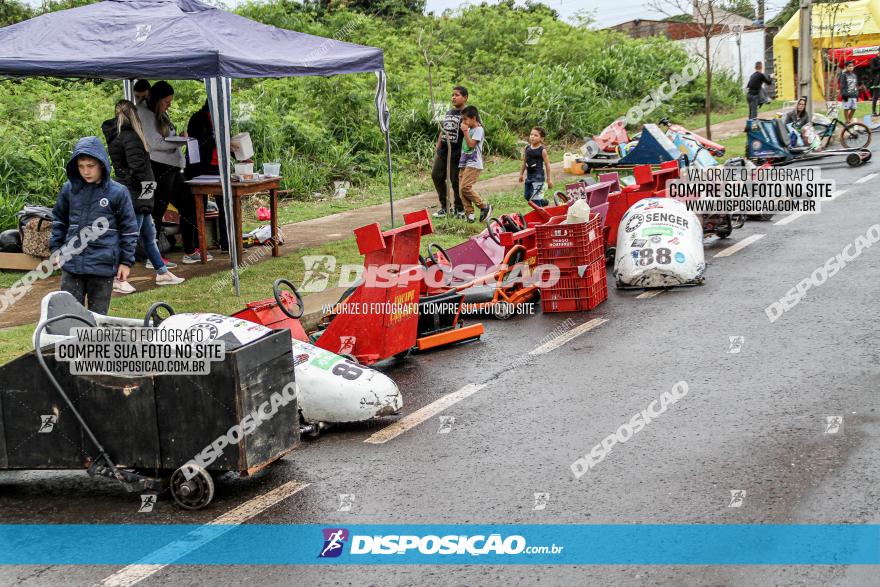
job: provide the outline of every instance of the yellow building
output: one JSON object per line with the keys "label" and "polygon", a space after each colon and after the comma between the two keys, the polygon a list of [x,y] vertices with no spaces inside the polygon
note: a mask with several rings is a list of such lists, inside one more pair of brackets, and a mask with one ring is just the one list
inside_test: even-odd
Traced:
{"label": "yellow building", "polygon": [[[812,5],[813,73],[813,95],[815,101],[820,102],[825,94],[825,57],[830,49],[850,49],[856,56],[871,51],[876,53],[880,44],[880,0],[857,0],[851,2]],[[799,16],[796,12],[774,37],[773,45],[778,98],[791,101],[796,98],[797,78],[797,57],[800,29]],[[832,77],[830,82],[836,86],[836,78]]]}

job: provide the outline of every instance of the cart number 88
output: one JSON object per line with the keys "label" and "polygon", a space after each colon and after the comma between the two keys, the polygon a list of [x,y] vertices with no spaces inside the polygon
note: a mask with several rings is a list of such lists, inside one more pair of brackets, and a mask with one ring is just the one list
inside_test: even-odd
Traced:
{"label": "cart number 88", "polygon": [[656,263],[665,265],[671,263],[671,250],[667,248],[657,248],[655,257],[655,251],[652,249],[640,249],[638,255],[638,264],[641,266],[647,266],[653,264],[656,259]]}

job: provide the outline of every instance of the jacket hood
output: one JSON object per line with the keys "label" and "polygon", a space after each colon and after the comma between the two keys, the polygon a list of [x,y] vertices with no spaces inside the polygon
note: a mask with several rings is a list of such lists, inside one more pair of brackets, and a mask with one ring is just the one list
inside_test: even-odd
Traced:
{"label": "jacket hood", "polygon": [[81,185],[84,183],[78,169],[76,159],[82,155],[86,155],[94,158],[101,162],[103,169],[101,183],[108,181],[110,176],[111,166],[108,154],[101,141],[95,136],[83,137],[78,141],[66,166],[67,175],[70,181],[76,185]]}

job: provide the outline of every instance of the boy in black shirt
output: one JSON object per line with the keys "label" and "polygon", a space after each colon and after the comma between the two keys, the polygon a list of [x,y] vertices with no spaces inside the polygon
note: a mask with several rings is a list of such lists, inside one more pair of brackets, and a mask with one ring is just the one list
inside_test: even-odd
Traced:
{"label": "boy in black shirt", "polygon": [[761,91],[764,84],[772,85],[773,81],[770,77],[763,73],[763,65],[760,61],[755,64],[755,71],[750,77],[747,83],[747,99],[749,107],[749,119],[756,119],[758,115],[758,111],[761,101]]}

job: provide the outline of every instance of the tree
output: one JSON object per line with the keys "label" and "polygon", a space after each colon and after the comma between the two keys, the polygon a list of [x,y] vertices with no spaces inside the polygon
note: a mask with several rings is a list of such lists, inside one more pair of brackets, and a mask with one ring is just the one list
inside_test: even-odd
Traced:
{"label": "tree", "polygon": [[15,0],[0,0],[0,27],[17,23],[32,17],[33,13],[30,7]]}
{"label": "tree", "polygon": [[774,27],[781,27],[785,25],[799,10],[800,0],[789,0],[788,2],[776,16],[767,23],[767,26]]}
{"label": "tree", "polygon": [[693,17],[692,25],[698,37],[702,39],[702,48],[695,51],[702,60],[705,68],[706,83],[704,104],[705,114],[705,136],[711,140],[712,81],[713,77],[712,71],[713,57],[711,43],[713,37],[730,33],[729,23],[735,15],[727,11],[722,7],[727,3],[720,0],[707,0],[690,2],[692,0],[651,0],[648,5],[652,9],[668,16],[678,16],[684,13],[692,13]]}
{"label": "tree", "polygon": [[421,15],[425,10],[427,0],[307,0],[306,3],[316,5],[321,13],[343,8],[386,18],[397,18],[416,14]]}
{"label": "tree", "polygon": [[752,20],[756,20],[756,15],[754,3],[750,0],[725,0],[719,4],[720,8],[726,11]]}

